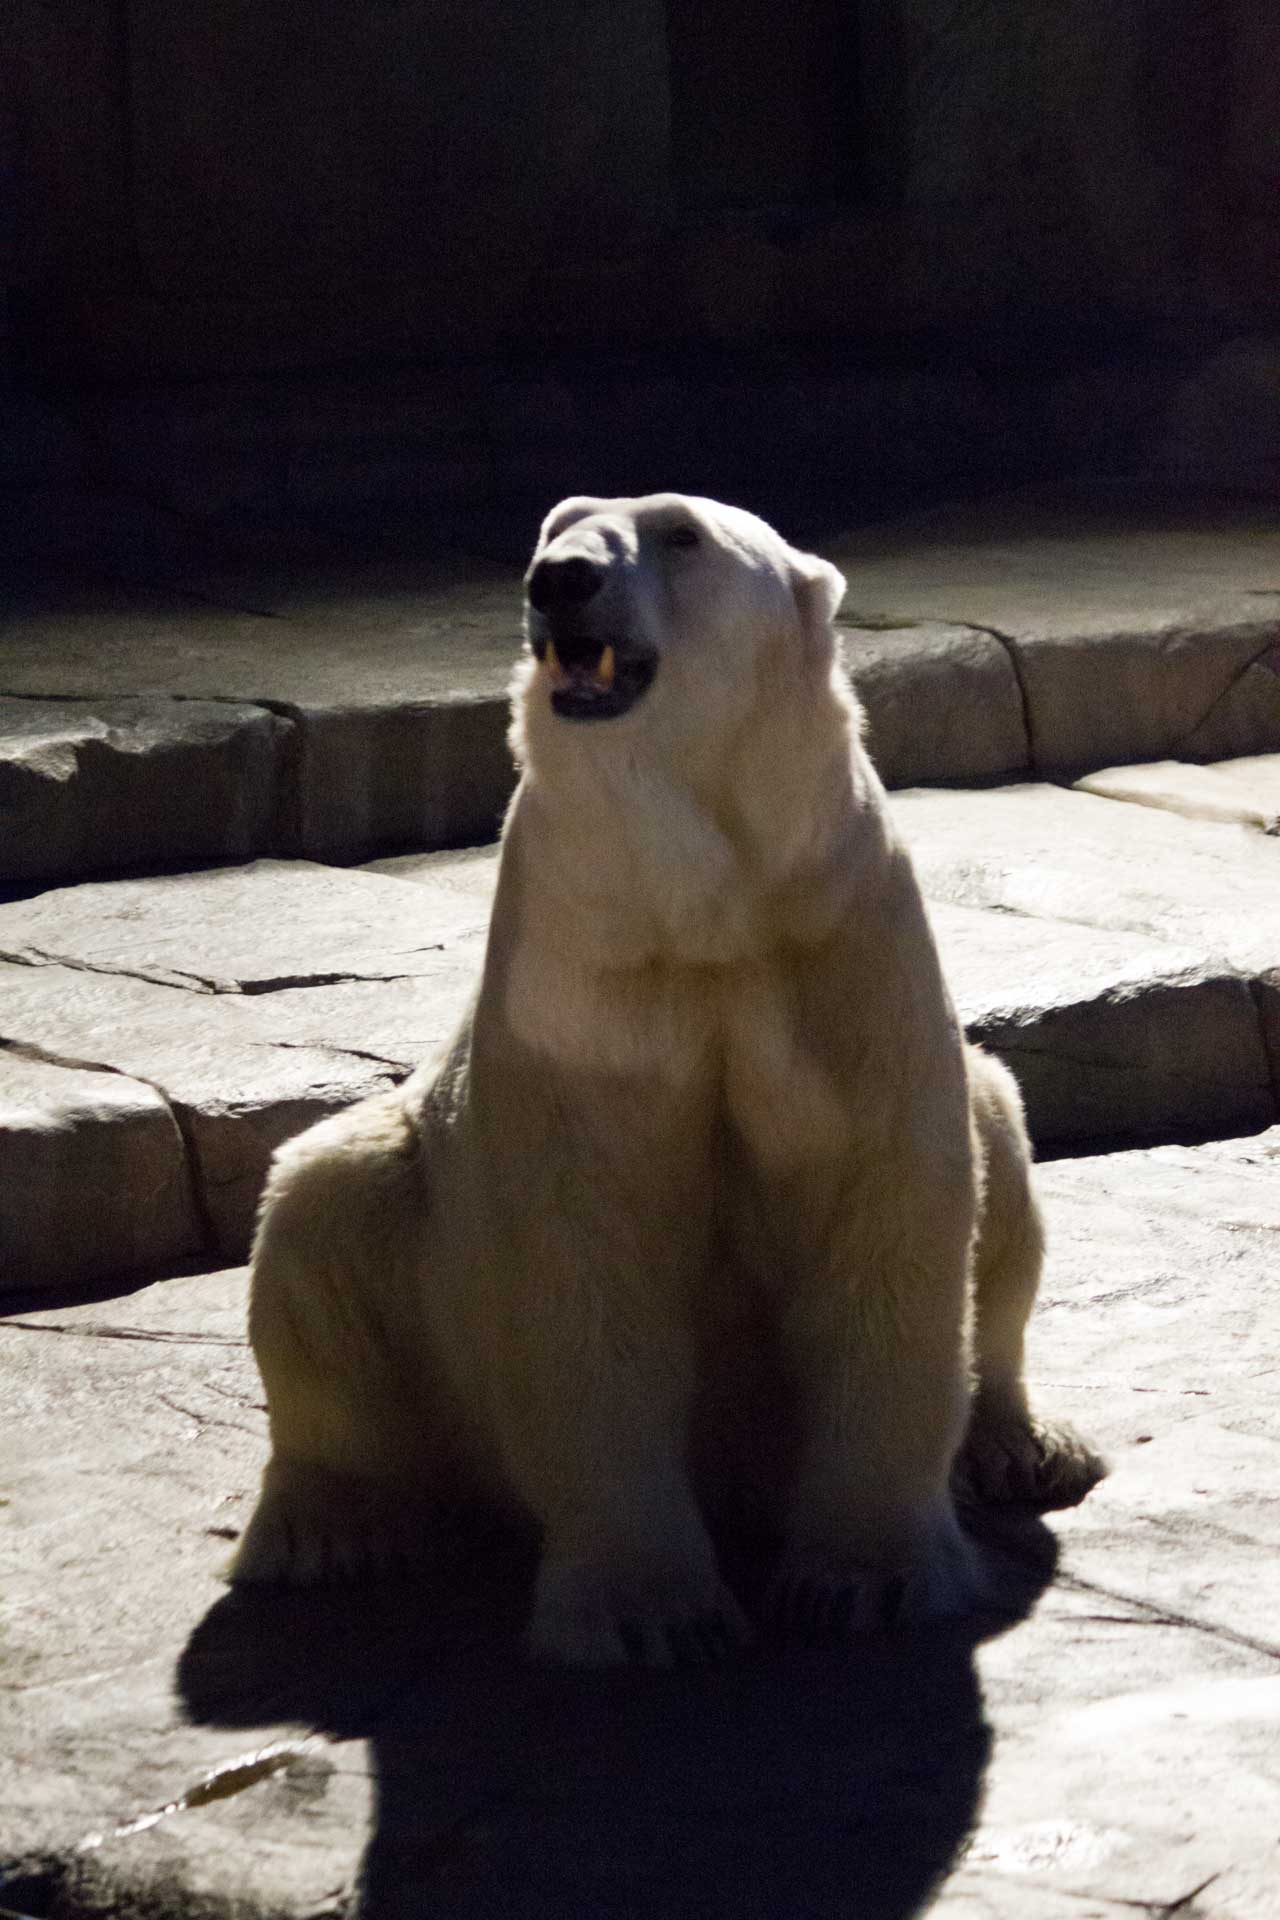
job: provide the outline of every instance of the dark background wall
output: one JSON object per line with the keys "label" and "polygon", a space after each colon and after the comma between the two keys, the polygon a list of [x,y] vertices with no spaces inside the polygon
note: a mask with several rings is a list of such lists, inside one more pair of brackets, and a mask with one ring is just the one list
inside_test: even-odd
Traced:
{"label": "dark background wall", "polygon": [[[1280,11],[1267,0],[644,0],[306,0],[7,0],[7,97],[0,149],[11,197],[6,352],[19,380],[80,401],[119,438],[128,414],[103,394],[200,387],[206,414],[240,418],[223,450],[303,387],[320,394],[312,454],[331,448],[334,486],[363,405],[365,462],[392,456],[392,396],[470,394],[460,368],[554,366],[569,410],[579,404],[572,370],[621,355],[646,368],[745,368],[759,390],[776,385],[778,366],[822,368],[844,380],[835,408],[858,454],[900,437],[908,465],[1006,459],[1005,442],[1082,459],[1096,440],[1099,399],[1132,437],[1135,394],[1154,411],[1225,343],[1266,333],[1280,318]],[[939,406],[950,421],[937,448],[910,449]],[[462,440],[489,403],[487,377],[465,407]],[[334,401],[336,376],[369,384]],[[981,425],[1014,410],[994,442]]]}

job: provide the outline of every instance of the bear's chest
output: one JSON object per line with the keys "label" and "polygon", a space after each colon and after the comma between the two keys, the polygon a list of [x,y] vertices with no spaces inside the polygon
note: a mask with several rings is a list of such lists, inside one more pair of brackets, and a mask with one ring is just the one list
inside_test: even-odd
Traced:
{"label": "bear's chest", "polygon": [[791,975],[781,966],[762,963],[736,970],[722,998],[719,1026],[723,1110],[749,1161],[762,1176],[783,1177],[830,1161],[841,1155],[849,1136],[849,1101],[840,1081],[837,1049],[825,1047]]}
{"label": "bear's chest", "polygon": [[841,1049],[814,1018],[794,970],[764,959],[729,967],[657,967],[615,971],[534,968],[518,961],[512,971],[505,1011],[518,1038],[535,1049],[550,1066],[593,1078],[602,1092],[610,1082],[617,1098],[629,1087],[643,1087],[655,1132],[665,1131],[670,1102],[688,1121],[695,1111],[721,1119],[736,1137],[750,1166],[763,1176],[780,1177],[836,1159],[849,1139],[850,1097],[842,1082]]}

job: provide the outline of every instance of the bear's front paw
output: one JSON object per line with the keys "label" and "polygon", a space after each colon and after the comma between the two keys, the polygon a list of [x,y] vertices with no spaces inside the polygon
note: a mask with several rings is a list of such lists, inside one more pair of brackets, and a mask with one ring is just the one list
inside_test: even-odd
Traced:
{"label": "bear's front paw", "polygon": [[775,1629],[787,1637],[813,1643],[841,1640],[919,1619],[968,1613],[990,1598],[978,1554],[949,1513],[940,1517],[919,1546],[883,1555],[855,1547],[827,1544],[794,1545],[787,1550],[766,1594],[765,1612]]}
{"label": "bear's front paw", "polygon": [[1022,1505],[1038,1510],[1060,1509],[1078,1504],[1107,1472],[1106,1462],[1069,1426],[1048,1424],[1033,1418],[1011,1416],[999,1422],[976,1418],[954,1467],[952,1482],[956,1499],[962,1506],[987,1504]]}
{"label": "bear's front paw", "polygon": [[594,1564],[548,1558],[539,1574],[527,1642],[534,1659],[569,1666],[598,1668],[630,1662],[655,1667],[719,1661],[751,1637],[743,1611],[711,1565],[689,1564],[655,1555]]}

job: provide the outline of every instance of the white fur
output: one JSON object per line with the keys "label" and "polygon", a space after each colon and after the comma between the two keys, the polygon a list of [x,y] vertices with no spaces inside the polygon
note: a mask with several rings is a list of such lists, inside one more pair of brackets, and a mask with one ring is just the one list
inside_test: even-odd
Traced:
{"label": "white fur", "polygon": [[[512,1496],[541,1522],[545,1544],[530,1641],[539,1655],[597,1665],[635,1653],[652,1661],[741,1636],[745,1623],[720,1577],[706,1522],[718,1513],[751,1512],[782,1537],[773,1603],[780,1617],[859,1627],[899,1596],[908,1612],[957,1611],[981,1591],[975,1559],[952,1511],[951,1472],[972,1414],[965,1491],[1078,1497],[1099,1469],[1080,1443],[1034,1426],[1021,1384],[1021,1334],[1039,1275],[1040,1239],[1017,1092],[1001,1068],[963,1045],[908,860],[892,834],[831,632],[844,581],[750,515],[702,499],[565,501],[545,522],[535,558],[585,556],[605,571],[589,615],[658,655],[657,677],[631,710],[608,720],[565,720],[551,707],[549,667],[527,656],[514,678],[512,743],[523,773],[508,819],[483,984],[446,1063],[308,1133],[277,1156],[256,1246],[251,1332],[270,1398],[274,1458],[235,1569],[238,1578],[315,1575],[402,1547],[430,1501],[488,1487]],[[665,536],[680,524],[698,541],[676,549]]]}

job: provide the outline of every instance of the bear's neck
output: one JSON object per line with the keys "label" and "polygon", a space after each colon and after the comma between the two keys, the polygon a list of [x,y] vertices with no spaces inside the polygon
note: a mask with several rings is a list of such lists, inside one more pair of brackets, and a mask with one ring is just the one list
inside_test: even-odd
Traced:
{"label": "bear's neck", "polygon": [[886,856],[887,842],[878,784],[858,740],[858,715],[851,701],[837,699],[781,739],[776,714],[766,742],[743,738],[719,782],[698,788],[657,768],[641,768],[623,757],[584,756],[580,770],[560,760],[551,776],[528,764],[508,818],[504,872],[518,888],[521,931],[564,961],[610,969],[658,964],[716,966],[765,956],[782,944],[805,944],[825,938]]}

